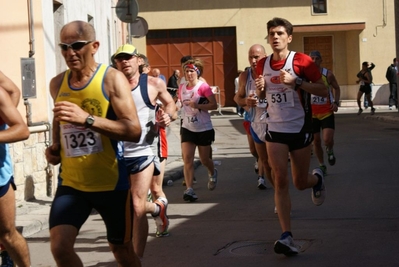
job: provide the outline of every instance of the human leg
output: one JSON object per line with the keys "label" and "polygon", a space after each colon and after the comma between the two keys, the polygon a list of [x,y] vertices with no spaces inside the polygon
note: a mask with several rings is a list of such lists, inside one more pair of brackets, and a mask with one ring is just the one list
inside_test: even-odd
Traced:
{"label": "human leg", "polygon": [[[194,167],[194,158],[196,146],[194,143],[190,142],[183,142],[181,145],[182,154],[183,158],[184,165],[183,170],[184,174],[184,178],[186,182],[186,189],[191,188],[193,187]],[[209,155],[206,156],[209,158]]]}
{"label": "human leg", "polygon": [[147,202],[147,196],[150,186],[154,172],[154,164],[153,162],[145,168],[139,172],[130,174],[130,178],[131,190],[133,202],[133,242],[134,250],[139,258],[143,257],[147,240],[148,234],[148,228],[149,230],[147,215],[147,204],[153,204]]}
{"label": "human leg", "polygon": [[83,266],[83,263],[73,248],[80,228],[87,219],[90,214],[93,207],[92,206],[89,201],[82,192],[66,186],[59,186],[53,201],[50,212],[49,224],[50,228],[50,234],[51,252],[58,266],[62,267],[65,266]]}
{"label": "human leg", "polygon": [[259,171],[259,158],[256,150],[254,141],[250,132],[250,122],[244,120],[243,125],[246,132],[247,138],[248,143],[250,152],[252,154],[256,161],[255,162],[255,171],[258,175]]}
{"label": "human leg", "polygon": [[217,183],[217,170],[214,166],[214,162],[207,156],[211,148],[210,144],[206,146],[198,146],[198,150],[201,162],[207,169],[209,178],[208,183],[208,189],[213,191],[216,187]]}
{"label": "human leg", "polygon": [[18,266],[26,267],[30,267],[30,259],[29,250],[26,241],[20,233],[16,230],[15,223],[15,195],[14,190],[10,184],[4,185],[9,188],[3,188],[7,192],[2,196],[0,198],[0,242],[5,248],[7,252]]}
{"label": "human leg", "polygon": [[357,96],[357,104],[359,109],[357,114],[360,115],[363,111],[363,109],[361,107],[361,98],[363,94],[363,92],[359,90]]}
{"label": "human leg", "polygon": [[310,159],[309,153],[310,149],[310,145],[305,147],[301,148],[291,151],[291,168],[294,186],[299,190],[303,190],[308,188],[312,188],[312,195],[311,193],[313,203],[318,206],[324,203],[325,196],[325,192],[324,177],[322,170],[319,168],[314,169],[311,174],[309,173]]}
{"label": "human leg", "polygon": [[372,107],[371,108],[371,110],[370,114],[373,115],[375,114],[375,108],[373,107],[373,103],[371,99],[371,91],[370,93],[366,93],[365,96],[365,97],[368,101],[368,106]]}
{"label": "human leg", "polygon": [[84,267],[83,263],[77,254],[74,249],[74,245],[78,234],[78,229],[71,225],[59,225],[50,229],[50,235],[51,251],[56,262],[57,266],[61,267],[65,266],[65,267],[69,266]]}
{"label": "human leg", "polygon": [[287,174],[287,167],[288,147],[286,144],[270,142],[266,142],[267,150],[270,156],[269,158],[269,162],[274,174],[274,188],[275,192],[274,197],[275,203],[278,213],[279,221],[282,231],[282,232],[291,231],[291,218],[290,220],[291,202],[289,192],[289,182]]}
{"label": "human leg", "polygon": [[147,203],[147,207],[149,206],[154,209],[149,211],[153,217],[157,226],[157,230],[156,235],[158,237],[164,236],[168,236],[169,218],[168,220],[167,211],[168,201],[162,187],[166,162],[166,158],[162,158],[160,164],[160,174],[153,177],[151,184],[150,191],[151,189],[153,199],[153,203]]}
{"label": "human leg", "polygon": [[131,190],[119,190],[94,193],[94,197],[90,200],[94,203],[94,208],[99,212],[105,223],[107,231],[107,239],[111,250],[119,266],[127,267],[130,266],[140,267],[141,263],[139,258],[133,248],[132,234],[133,220],[133,204]]}
{"label": "human leg", "polygon": [[266,177],[269,181],[271,181],[270,172],[271,169],[269,165],[267,155],[266,148],[266,144],[262,142],[258,143],[254,142],[258,157],[258,165],[259,169],[258,176],[258,188],[262,190],[267,188],[265,184],[264,178]]}
{"label": "human leg", "polygon": [[334,141],[334,132],[335,132],[334,128],[324,128],[322,132],[323,133],[323,137],[324,143],[326,147],[326,151],[328,159],[328,161],[331,166],[335,164],[336,159],[333,151]]}

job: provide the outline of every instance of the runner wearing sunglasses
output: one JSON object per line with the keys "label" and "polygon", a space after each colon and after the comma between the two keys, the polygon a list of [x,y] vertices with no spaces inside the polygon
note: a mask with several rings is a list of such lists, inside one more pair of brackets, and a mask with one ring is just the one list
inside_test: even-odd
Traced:
{"label": "runner wearing sunglasses", "polygon": [[82,262],[74,249],[74,243],[81,227],[93,209],[97,210],[106,224],[108,242],[119,266],[142,266],[133,249],[132,241],[132,227],[133,211],[128,177],[122,156],[121,146],[117,140],[137,142],[142,135],[135,104],[130,94],[130,86],[122,73],[106,65],[95,62],[94,57],[100,44],[96,39],[94,26],[82,21],[74,21],[61,28],[60,39],[61,52],[69,69],[54,77],[50,83],[50,93],[54,100],[53,118],[53,143],[46,151],[46,159],[54,165],[61,163],[58,187],[51,209],[49,222],[50,228],[51,251],[58,267],[83,266]]}

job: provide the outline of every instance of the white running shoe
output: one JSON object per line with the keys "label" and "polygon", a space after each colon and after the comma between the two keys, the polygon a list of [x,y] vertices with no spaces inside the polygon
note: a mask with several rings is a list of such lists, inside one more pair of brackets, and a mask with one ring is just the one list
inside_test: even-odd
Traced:
{"label": "white running shoe", "polygon": [[274,249],[275,253],[279,254],[283,254],[287,256],[292,256],[298,254],[298,249],[294,243],[294,241],[292,237],[291,236],[285,237],[287,238],[277,240],[274,245]]}
{"label": "white running shoe", "polygon": [[323,171],[319,168],[317,168],[312,171],[312,174],[318,176],[316,177],[321,177],[321,184],[318,184],[312,188],[311,196],[312,198],[313,203],[317,206],[322,205],[324,201],[326,196],[326,192],[324,180]]}
{"label": "white running shoe", "polygon": [[215,167],[213,176],[210,176],[208,182],[208,189],[212,191],[213,190],[215,189],[218,181],[217,179],[218,175],[218,172],[216,168]]}
{"label": "white running shoe", "polygon": [[188,189],[184,191],[183,199],[186,201],[193,202],[197,200],[198,198],[193,189],[192,188],[188,188]]}
{"label": "white running shoe", "polygon": [[265,181],[263,177],[258,177],[258,189],[263,190],[267,189],[266,184],[265,186]]}

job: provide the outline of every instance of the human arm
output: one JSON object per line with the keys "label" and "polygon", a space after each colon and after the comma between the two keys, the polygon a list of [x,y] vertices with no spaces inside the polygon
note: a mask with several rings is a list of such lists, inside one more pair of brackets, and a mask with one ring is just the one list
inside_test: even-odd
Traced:
{"label": "human arm", "polygon": [[247,110],[248,108],[246,102],[246,82],[248,73],[246,70],[239,75],[238,82],[238,90],[235,95],[234,97],[234,101],[241,107]]}
{"label": "human arm", "polygon": [[375,64],[371,62],[370,65],[370,67],[368,67],[369,72],[370,71],[374,69],[375,68]]}
{"label": "human arm", "polygon": [[205,82],[199,87],[198,91],[198,95],[201,97],[199,99],[195,100],[192,99],[184,102],[184,105],[189,106],[194,109],[205,110],[212,110],[217,109],[217,103],[215,95],[212,91],[211,87],[206,83]]}
{"label": "human arm", "polygon": [[334,101],[331,105],[331,110],[335,111],[335,113],[338,109],[340,101],[340,87],[338,83],[334,74],[330,71],[328,71],[327,76],[327,80],[333,89]]}
{"label": "human arm", "polygon": [[162,103],[162,110],[158,114],[158,121],[162,127],[169,126],[171,121],[177,120],[177,110],[176,105],[172,97],[168,91],[167,91],[165,83],[158,79],[152,77],[148,77],[148,89],[152,103],[154,104],[157,99]]}
{"label": "human arm", "polygon": [[[115,140],[124,141],[138,142],[141,135],[141,129],[134,101],[130,93],[130,86],[127,80],[123,74],[115,69],[109,68],[104,78],[104,90],[117,117],[117,120],[112,120],[102,117],[94,116],[94,122],[90,128],[95,131],[108,137]],[[85,126],[87,117],[95,114],[90,114],[77,105],[68,101],[62,101],[55,103],[53,111],[55,119],[60,122],[62,121],[81,126]]]}
{"label": "human arm", "polygon": [[313,94],[319,96],[326,96],[328,91],[321,77],[318,80],[310,82],[303,80],[301,85],[297,85],[296,82],[296,78],[293,76],[288,72],[282,69],[280,71],[280,81],[285,84],[291,86],[292,88],[299,89],[299,88],[304,90],[311,94]]}
{"label": "human arm", "polygon": [[0,85],[9,95],[14,105],[14,106],[18,106],[21,94],[19,89],[15,83],[3,73],[0,70]]}
{"label": "human arm", "polygon": [[0,86],[0,118],[9,126],[4,130],[0,131],[0,143],[10,143],[19,141],[24,140],[28,138],[30,134],[29,130],[21,115],[17,109],[7,91]]}

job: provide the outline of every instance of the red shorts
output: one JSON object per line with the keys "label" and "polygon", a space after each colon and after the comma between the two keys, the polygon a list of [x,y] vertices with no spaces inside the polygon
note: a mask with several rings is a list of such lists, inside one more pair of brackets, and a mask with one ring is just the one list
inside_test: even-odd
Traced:
{"label": "red shorts", "polygon": [[162,127],[160,127],[159,130],[159,134],[158,151],[158,155],[160,159],[165,158],[165,160],[168,156],[168,147],[166,133],[166,129]]}
{"label": "red shorts", "polygon": [[251,135],[250,129],[251,125],[251,122],[249,121],[244,120],[243,123],[244,128],[247,134],[247,135]]}

